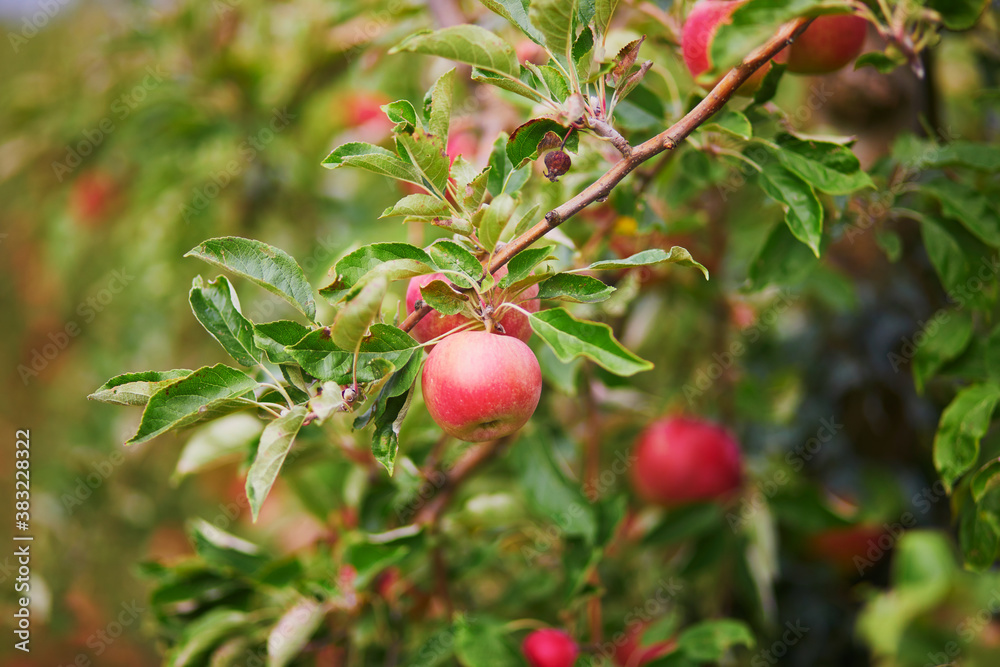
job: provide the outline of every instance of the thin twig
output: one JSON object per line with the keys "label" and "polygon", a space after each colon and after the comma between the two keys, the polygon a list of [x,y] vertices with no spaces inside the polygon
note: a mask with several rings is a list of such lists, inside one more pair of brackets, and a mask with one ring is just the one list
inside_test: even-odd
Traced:
{"label": "thin twig", "polygon": [[414,523],[421,524],[435,524],[450,500],[459,484],[485,463],[489,461],[502,451],[512,440],[511,435],[497,440],[485,442],[472,447],[462,454],[447,473],[439,491],[419,510],[414,519]]}

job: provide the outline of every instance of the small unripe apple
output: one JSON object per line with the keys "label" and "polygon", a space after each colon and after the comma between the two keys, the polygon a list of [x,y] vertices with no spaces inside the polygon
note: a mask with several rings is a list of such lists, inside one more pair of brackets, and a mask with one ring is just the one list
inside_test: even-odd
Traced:
{"label": "small unripe apple", "polygon": [[539,363],[530,348],[517,338],[479,331],[463,331],[448,336],[434,346],[427,359],[422,374],[423,397],[432,419],[447,433],[461,440],[472,442],[491,440],[514,433],[526,423],[534,412],[540,397],[542,380]]}
{"label": "small unripe apple", "polygon": [[549,628],[534,631],[527,636],[522,644],[522,651],[527,661],[531,667],[571,667],[575,663],[579,653],[579,649],[576,643],[568,634],[563,631]]}
{"label": "small unripe apple", "polygon": [[666,506],[674,506],[698,501],[725,500],[740,487],[742,478],[742,456],[737,442],[723,427],[700,419],[672,417],[658,420],[647,427],[639,436],[635,449],[636,463],[631,469],[633,485],[640,496],[650,502]]}
{"label": "small unripe apple", "polygon": [[[684,61],[693,77],[697,79],[700,75],[712,69],[711,54],[712,43],[720,24],[729,23],[732,14],[745,0],[730,1],[726,0],[701,0],[693,6],[682,28],[681,44]],[[740,95],[751,95],[758,90],[771,66],[769,62],[753,74],[736,92]],[[782,61],[784,50],[776,60]],[[721,80],[721,76],[712,85],[716,84]]]}
{"label": "small unripe apple", "polygon": [[[419,342],[423,343],[436,338],[456,328],[469,322],[469,318],[461,314],[446,315],[433,310],[422,318],[410,331],[410,335]],[[504,335],[513,336],[525,342],[531,338],[532,330],[528,318],[523,313],[508,307],[502,312],[498,321]],[[420,289],[434,280],[438,279],[450,282],[440,272],[415,277],[409,281],[406,296],[406,306],[407,314],[411,314],[415,309],[416,302],[422,300]],[[538,293],[539,289],[537,285],[533,285],[515,298],[514,303],[528,312],[537,312],[539,308],[539,300],[534,298]],[[498,282],[508,271],[506,264],[493,275]]]}
{"label": "small unripe apple", "polygon": [[788,49],[787,64],[789,72],[801,74],[826,74],[841,69],[857,57],[863,48],[867,30],[867,21],[862,17],[850,15],[819,16],[793,43]]}

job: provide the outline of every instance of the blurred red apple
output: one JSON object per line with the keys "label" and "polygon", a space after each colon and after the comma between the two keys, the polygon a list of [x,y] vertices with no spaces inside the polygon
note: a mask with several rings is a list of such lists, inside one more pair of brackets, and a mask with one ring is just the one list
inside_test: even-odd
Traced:
{"label": "blurred red apple", "polygon": [[859,16],[849,15],[820,16],[793,43],[788,49],[787,63],[789,72],[801,74],[826,74],[839,70],[855,59],[861,52],[867,32],[867,21]]}

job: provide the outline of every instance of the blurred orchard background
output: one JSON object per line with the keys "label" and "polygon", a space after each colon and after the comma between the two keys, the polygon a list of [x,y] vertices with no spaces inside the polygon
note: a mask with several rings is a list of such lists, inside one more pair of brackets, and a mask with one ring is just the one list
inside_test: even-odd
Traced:
{"label": "blurred orchard background", "polygon": [[[340,450],[286,467],[255,525],[246,506],[240,455],[205,470],[179,456],[190,433],[123,448],[140,414],[86,401],[105,379],[127,370],[193,368],[226,360],[191,313],[186,291],[203,266],[181,255],[206,238],[228,235],[253,237],[289,251],[317,286],[336,259],[362,243],[400,239],[420,244],[443,232],[378,217],[403,194],[395,182],[362,172],[320,168],[331,147],[350,141],[385,142],[393,126],[377,108],[395,99],[416,100],[452,64],[439,58],[386,52],[415,29],[476,21],[518,42],[516,30],[475,2],[456,0],[129,2],[0,2],[0,287],[3,438],[9,444],[16,429],[31,428],[33,652],[27,657],[13,650],[10,634],[0,644],[3,665],[157,665],[170,628],[156,622],[149,563],[177,563],[192,555],[191,522],[200,518],[282,556],[331,540],[352,520],[343,487],[351,464]],[[693,511],[668,521],[633,501],[632,531],[655,527],[658,535],[631,561],[626,537],[618,544],[620,567],[604,587],[646,592],[617,598],[605,612],[608,625],[665,581],[680,582],[679,607],[740,616],[775,632],[740,659],[751,664],[860,665],[882,644],[883,664],[924,664],[973,618],[980,630],[959,645],[968,664],[995,664],[1000,651],[1000,622],[979,612],[1000,589],[1000,577],[965,573],[950,551],[930,566],[947,572],[947,591],[925,605],[913,591],[903,602],[879,596],[892,585],[892,552],[904,528],[951,532],[950,503],[930,462],[933,433],[951,390],[931,383],[918,395],[911,374],[913,340],[946,301],[913,223],[887,223],[832,235],[821,262],[800,257],[764,268],[752,263],[781,213],[743,185],[747,175],[691,151],[651,172],[636,211],[611,198],[561,229],[579,243],[600,228],[611,253],[682,244],[713,273],[708,284],[691,269],[639,269],[617,277],[619,294],[596,315],[613,324],[622,342],[657,366],[627,381],[598,373],[609,469],[617,452],[627,452],[638,425],[613,423],[619,406],[652,416],[681,410],[715,418],[734,430],[747,455],[754,484],[734,510],[739,524],[772,521],[781,544],[757,543],[750,559],[732,559],[730,522]],[[803,131],[858,136],[855,152],[868,169],[887,157],[903,132],[996,144],[1000,130],[998,16],[995,2],[973,31],[948,35],[923,57],[924,80],[905,67],[885,76],[870,68],[817,78],[785,78],[777,99]],[[686,3],[623,1],[610,41],[619,46],[644,33],[643,57],[656,62],[648,86],[661,97],[661,118],[636,105],[620,111],[622,127],[646,137],[680,115],[692,83],[678,55],[675,35]],[[497,134],[524,122],[524,109],[496,89],[471,82],[460,68],[451,139],[474,165],[485,166]],[[545,520],[508,521],[503,512],[531,503],[504,479],[509,462],[498,462],[456,498],[454,521],[536,544],[545,536]],[[288,316],[287,305],[259,289],[240,288],[244,311],[263,321]],[[542,411],[572,415],[583,398],[549,371]],[[195,432],[205,440],[224,438],[241,448],[261,430],[251,417]],[[427,417],[414,410],[401,439],[401,456],[435,441]],[[7,624],[14,607],[14,557],[0,551],[1,610]],[[472,551],[452,565],[489,589],[492,574]],[[5,446],[0,496],[13,496],[12,452]],[[581,187],[601,166],[585,157],[569,187]],[[909,658],[885,649],[886,632],[905,637]],[[862,222],[874,196],[843,213]],[[786,622],[809,629],[780,645]],[[626,476],[615,475],[607,488],[630,494]],[[529,605],[546,605],[541,582]],[[992,433],[982,443],[986,452],[1000,449]],[[573,442],[554,443],[572,461]],[[746,588],[754,595],[715,593]]]}

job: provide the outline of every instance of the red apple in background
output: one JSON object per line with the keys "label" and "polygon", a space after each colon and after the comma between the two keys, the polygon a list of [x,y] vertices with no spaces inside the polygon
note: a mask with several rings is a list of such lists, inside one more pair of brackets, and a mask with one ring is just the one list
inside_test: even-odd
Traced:
{"label": "red apple in background", "polygon": [[467,131],[460,131],[449,134],[446,151],[452,165],[457,157],[462,156],[470,163],[476,164],[479,147],[479,142],[475,135]]}
{"label": "red apple in background", "polygon": [[807,548],[810,554],[814,557],[829,563],[845,571],[858,569],[855,562],[856,557],[866,558],[865,554],[871,549],[874,543],[876,549],[882,549],[878,544],[879,540],[887,531],[884,527],[872,524],[859,524],[826,529],[813,535],[808,539]]}
{"label": "red apple in background", "polygon": [[70,199],[70,206],[73,217],[82,224],[88,227],[95,227],[106,221],[115,207],[119,193],[118,185],[112,176],[104,171],[96,170],[91,170],[80,175],[73,183]]}
{"label": "red apple in background", "polygon": [[[421,319],[410,331],[410,335],[419,342],[423,343],[436,338],[470,321],[462,314],[448,315],[433,311]],[[502,312],[499,321],[505,335],[512,336],[526,342],[530,339],[532,332],[528,318],[521,312],[508,308]],[[436,279],[447,280],[443,274],[436,273],[414,277],[409,283],[406,295],[406,308],[408,316],[414,311],[416,302],[421,299],[420,289]],[[539,289],[537,285],[533,285],[515,298],[514,303],[530,312],[538,312],[540,302],[534,298],[538,293]],[[507,274],[508,268],[504,266],[493,275],[497,281]],[[493,306],[499,307],[499,302]]]}
{"label": "red apple in background", "polygon": [[344,101],[344,124],[349,127],[356,127],[364,125],[373,121],[377,121],[387,127],[386,131],[392,128],[394,124],[387,117],[381,107],[393,101],[382,93],[369,91],[355,91]]}
{"label": "red apple in background", "polygon": [[[724,0],[699,0],[691,10],[682,28],[681,43],[683,58],[692,76],[697,79],[700,75],[713,69],[711,58],[711,47],[719,25],[730,22],[731,14],[744,2],[740,1],[731,2]],[[759,88],[771,66],[770,62],[756,71],[736,92],[741,95],[751,95]],[[712,85],[721,80],[721,76]]]}
{"label": "red apple in background", "polygon": [[477,442],[495,439],[515,432],[525,424],[534,412],[540,398],[542,378],[538,361],[529,347],[517,338],[478,331],[466,331],[450,335],[434,346],[427,359],[422,374],[423,397],[431,417],[446,433],[464,441]]}
{"label": "red apple in background", "polygon": [[638,623],[630,626],[625,631],[626,637],[624,643],[617,645],[614,656],[614,663],[619,667],[640,667],[674,650],[676,646],[676,641],[672,639],[667,641],[655,642],[647,646],[642,646],[641,642],[643,634],[648,627],[648,623]]}
{"label": "red apple in background", "polygon": [[867,34],[867,21],[859,16],[849,15],[819,16],[793,43],[787,50],[788,72],[802,74],[827,74],[840,69],[855,59],[861,52]]}
{"label": "red apple in background", "polygon": [[736,440],[722,427],[700,419],[672,417],[655,421],[641,433],[635,447],[636,464],[631,468],[632,481],[637,492],[649,502],[669,506],[708,500],[725,500],[740,487],[742,478],[742,456]]}
{"label": "red apple in background", "polygon": [[529,39],[522,39],[515,47],[515,52],[519,63],[530,62],[536,65],[543,65],[549,61],[549,53],[540,45]]}
{"label": "red apple in background", "polygon": [[579,651],[577,644],[568,634],[560,630],[552,629],[542,629],[530,633],[522,643],[522,651],[527,661],[531,667],[571,667],[576,661]]}

